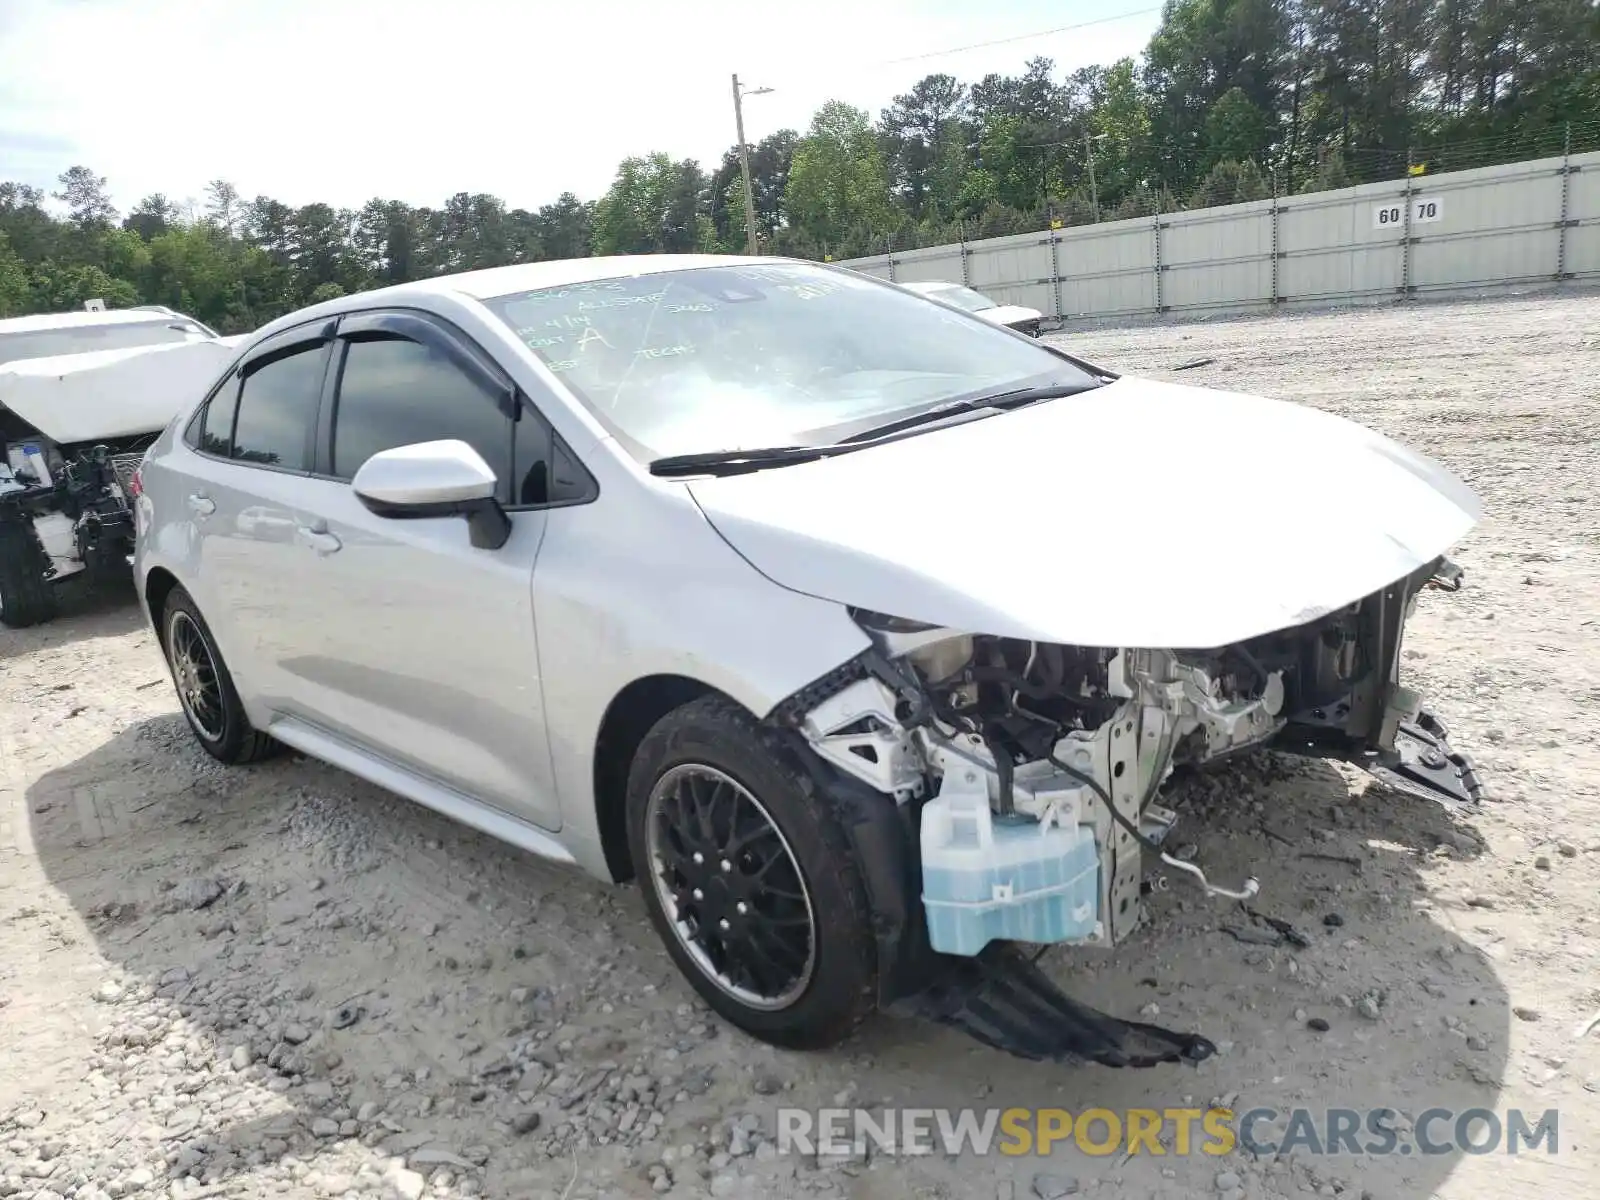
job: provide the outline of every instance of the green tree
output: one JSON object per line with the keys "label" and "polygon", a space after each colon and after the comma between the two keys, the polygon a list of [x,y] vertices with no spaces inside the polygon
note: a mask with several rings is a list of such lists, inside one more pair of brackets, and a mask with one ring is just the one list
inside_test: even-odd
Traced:
{"label": "green tree", "polygon": [[875,232],[888,230],[894,218],[886,166],[868,113],[838,101],[828,101],[815,115],[807,132],[796,144],[785,195],[785,205],[790,221],[822,245],[840,244],[850,233],[860,230]]}
{"label": "green tree", "polygon": [[710,223],[706,176],[692,159],[674,162],[667,154],[658,152],[645,157],[628,157],[619,166],[615,180],[605,196],[596,203],[592,219],[592,246],[595,254],[678,253],[702,249],[714,235]]}
{"label": "green tree", "polygon": [[881,115],[880,127],[891,191],[913,217],[953,213],[966,163],[967,135],[961,119],[967,103],[967,87],[947,73],[925,76],[907,93],[897,96]]}
{"label": "green tree", "polygon": [[28,313],[32,297],[32,290],[27,269],[21,259],[12,249],[6,235],[0,231],[0,319]]}
{"label": "green tree", "polygon": [[80,227],[103,226],[114,220],[118,212],[110,201],[107,179],[82,165],[69,168],[58,177],[62,190],[53,194],[55,198],[64,202],[68,207],[71,220]]}
{"label": "green tree", "polygon": [[1204,130],[1203,160],[1208,166],[1227,160],[1237,162],[1265,157],[1270,151],[1272,136],[1270,116],[1253,103],[1241,87],[1233,87],[1223,94],[1212,106],[1205,119]]}
{"label": "green tree", "polygon": [[167,231],[175,222],[177,215],[175,207],[162,193],[155,193],[144,198],[137,203],[123,223],[124,229],[130,230],[147,242]]}
{"label": "green tree", "polygon": [[1150,100],[1139,84],[1133,59],[1124,58],[1111,66],[1097,82],[1089,125],[1091,131],[1098,139],[1095,144],[1096,185],[1103,209],[1112,208],[1133,192],[1152,185],[1159,179]]}
{"label": "green tree", "polygon": [[98,266],[86,264],[60,265],[47,261],[35,272],[34,301],[36,308],[46,311],[67,311],[81,308],[89,299],[103,299],[109,307],[126,307],[138,303],[140,298],[137,288],[130,281],[113,278]]}

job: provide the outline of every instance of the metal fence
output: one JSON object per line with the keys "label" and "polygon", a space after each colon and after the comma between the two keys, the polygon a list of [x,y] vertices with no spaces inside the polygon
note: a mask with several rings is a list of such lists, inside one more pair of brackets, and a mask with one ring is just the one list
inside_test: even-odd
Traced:
{"label": "metal fence", "polygon": [[1061,320],[1256,310],[1282,306],[1381,301],[1415,296],[1461,294],[1512,286],[1600,278],[1600,151],[1177,213],[931,247],[850,260],[839,264],[899,282],[960,280],[1004,303],[1027,305]]}

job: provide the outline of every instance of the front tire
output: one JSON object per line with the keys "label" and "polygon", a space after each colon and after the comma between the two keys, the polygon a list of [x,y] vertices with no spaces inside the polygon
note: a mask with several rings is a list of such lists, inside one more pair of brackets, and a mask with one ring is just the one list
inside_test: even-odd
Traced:
{"label": "front tire", "polygon": [[212,634],[190,595],[181,587],[174,587],[167,599],[161,622],[161,641],[185,717],[198,742],[213,758],[230,765],[249,763],[270,756],[281,746],[274,739],[252,727]]}
{"label": "front tire", "polygon": [[691,702],[664,716],[642,741],[631,765],[626,797],[630,850],[650,918],[675,963],[705,1001],[730,1023],[764,1042],[790,1049],[818,1049],[839,1043],[873,1010],[876,992],[875,948],[865,887],[847,838],[828,802],[770,732],[730,701],[716,695]]}
{"label": "front tire", "polygon": [[31,526],[15,519],[0,518],[0,623],[13,628],[22,628],[49,622],[57,613],[57,597],[52,583],[45,575],[46,565]]}

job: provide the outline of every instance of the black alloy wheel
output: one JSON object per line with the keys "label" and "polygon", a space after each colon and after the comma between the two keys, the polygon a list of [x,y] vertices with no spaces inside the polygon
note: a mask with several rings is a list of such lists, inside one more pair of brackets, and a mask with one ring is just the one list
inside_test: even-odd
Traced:
{"label": "black alloy wheel", "polygon": [[831,800],[795,759],[796,749],[738,705],[720,695],[707,695],[666,714],[643,739],[631,762],[627,794],[629,851],[650,918],[676,965],[710,1007],[745,1032],[772,1044],[796,1050],[837,1044],[875,1008],[877,963],[869,906],[861,870]]}

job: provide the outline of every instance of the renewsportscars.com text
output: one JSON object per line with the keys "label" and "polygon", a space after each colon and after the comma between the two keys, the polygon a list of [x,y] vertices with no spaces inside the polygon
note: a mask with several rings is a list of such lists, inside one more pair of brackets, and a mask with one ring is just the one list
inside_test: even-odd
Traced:
{"label": "renewsportscars.com text", "polygon": [[779,1109],[777,1115],[777,1150],[786,1154],[845,1156],[869,1151],[881,1155],[1049,1155],[1057,1146],[1070,1146],[1087,1155],[1224,1156],[1238,1149],[1261,1155],[1294,1152],[1313,1155],[1376,1156],[1559,1152],[1559,1111],[1552,1109],[1531,1116],[1519,1110],[1427,1108],[1410,1121],[1392,1108],[1279,1109],[1260,1107],[1238,1112],[1225,1108],[1089,1109],[1075,1113],[1064,1108],[1008,1109],[887,1108],[879,1109]]}

